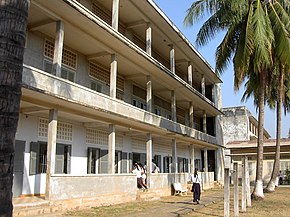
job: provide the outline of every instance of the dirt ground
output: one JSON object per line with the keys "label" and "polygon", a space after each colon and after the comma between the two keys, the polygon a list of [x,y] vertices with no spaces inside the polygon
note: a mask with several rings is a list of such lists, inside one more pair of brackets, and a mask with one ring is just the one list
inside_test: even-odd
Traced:
{"label": "dirt ground", "polygon": [[[74,217],[105,217],[110,216],[127,217],[154,216],[158,217],[183,216],[189,217],[196,216],[224,216],[223,209],[224,209],[223,198],[223,189],[219,190],[213,190],[202,192],[201,204],[195,206],[192,202],[192,196],[190,195],[179,197],[178,196],[164,197],[157,201],[135,202],[104,207],[96,207],[89,209],[65,213],[63,216]],[[286,187],[278,187],[274,193],[266,193],[263,201],[252,201],[252,207],[248,208],[246,213],[240,213],[240,217],[254,217],[265,216],[270,217],[274,216],[281,217],[290,217],[290,186]],[[230,216],[234,216],[233,209],[233,201],[232,199],[230,204],[231,210]]]}
{"label": "dirt ground", "polygon": [[[264,200],[258,201],[252,201],[252,207],[249,207],[245,213],[239,213],[239,217],[290,217],[290,186],[286,187],[281,187],[277,188],[275,192],[271,193],[264,193]],[[218,203],[212,204],[203,208],[187,214],[188,215],[184,215],[188,217],[199,216],[224,216],[223,213],[224,206],[223,201],[219,201]],[[230,216],[234,216],[233,201],[231,197],[230,206],[231,210],[230,211]],[[241,194],[239,198],[241,200]]]}

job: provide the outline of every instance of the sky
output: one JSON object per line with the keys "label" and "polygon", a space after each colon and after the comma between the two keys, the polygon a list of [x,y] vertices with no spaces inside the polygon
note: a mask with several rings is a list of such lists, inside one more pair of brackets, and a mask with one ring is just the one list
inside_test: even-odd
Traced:
{"label": "sky", "polygon": [[[158,6],[179,29],[206,60],[214,69],[215,67],[215,51],[217,47],[220,43],[223,38],[223,34],[219,34],[215,39],[211,41],[206,45],[202,47],[198,48],[194,43],[196,38],[197,33],[199,29],[202,24],[202,21],[193,25],[192,27],[186,27],[182,24],[187,10],[190,6],[193,0],[153,0]],[[223,83],[221,84],[222,90],[222,103],[223,107],[246,106],[254,117],[258,118],[258,114],[251,98],[244,102],[241,101],[244,92],[244,88],[242,86],[239,91],[235,92],[233,83],[234,79],[233,68],[232,63],[225,71],[221,76]],[[275,110],[270,110],[266,105],[265,110],[265,122],[264,127],[268,132],[272,138],[276,138],[276,115]],[[281,137],[284,138],[288,137],[288,131],[290,128],[290,112],[285,116],[283,110],[282,118]]]}

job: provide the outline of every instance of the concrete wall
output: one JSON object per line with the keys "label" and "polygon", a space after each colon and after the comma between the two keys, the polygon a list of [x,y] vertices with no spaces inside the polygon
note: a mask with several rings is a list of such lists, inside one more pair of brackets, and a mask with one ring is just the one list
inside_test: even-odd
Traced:
{"label": "concrete wall", "polygon": [[245,108],[246,107],[241,107],[235,108],[236,107],[232,108],[222,109],[222,111],[224,114],[222,117],[222,124],[224,141],[224,145],[231,141],[244,140],[249,140],[249,119],[248,114]]}

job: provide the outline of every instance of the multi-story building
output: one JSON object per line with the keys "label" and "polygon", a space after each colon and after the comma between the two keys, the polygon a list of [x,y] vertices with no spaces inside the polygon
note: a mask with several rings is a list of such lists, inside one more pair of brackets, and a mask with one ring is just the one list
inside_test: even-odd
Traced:
{"label": "multi-story building", "polygon": [[[223,135],[223,139],[225,146],[228,142],[237,141],[241,141],[257,139],[258,137],[258,121],[245,106],[238,106],[236,107],[230,107],[222,108],[223,116],[222,115]],[[264,137],[265,139],[269,139],[270,137],[269,133],[264,129]]]}
{"label": "multi-story building", "polygon": [[[253,116],[245,106],[239,106],[237,107],[222,108],[223,115],[222,119],[223,131],[224,143],[226,147],[230,152],[232,156],[232,160],[238,162],[241,167],[242,164],[242,157],[248,156],[250,181],[254,183],[256,176],[257,147],[258,129],[258,123],[257,119]],[[263,151],[264,155],[263,166],[263,179],[266,184],[271,177],[275,157],[276,143],[276,139],[269,139],[270,137],[269,133],[264,129],[264,145]],[[281,146],[280,169],[284,172],[288,168],[290,168],[290,146],[289,139],[281,139]],[[240,178],[242,175],[242,168],[240,168]]]}
{"label": "multi-story building", "polygon": [[[186,183],[188,175],[195,167],[204,171],[204,186],[210,186],[214,180],[222,180],[222,143],[218,116],[222,114],[218,106],[220,89],[218,85],[221,81],[210,66],[176,27],[152,0],[52,0],[48,1],[32,0],[28,19],[27,40],[24,58],[23,81],[19,126],[16,136],[16,150],[13,195],[45,195],[48,200],[69,200],[78,203],[102,204],[136,200],[136,177],[129,172],[133,161],[147,163],[147,180],[151,191],[155,191],[162,195],[170,195],[172,182]],[[162,171],[156,175],[150,172],[153,158]]]}

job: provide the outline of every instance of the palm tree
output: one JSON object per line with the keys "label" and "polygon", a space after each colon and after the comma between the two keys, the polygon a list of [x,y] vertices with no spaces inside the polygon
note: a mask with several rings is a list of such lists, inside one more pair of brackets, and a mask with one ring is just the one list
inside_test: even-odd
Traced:
{"label": "palm tree", "polygon": [[284,80],[284,76],[286,73],[284,70],[285,66],[280,66],[280,68],[279,65],[275,68],[278,73],[273,73],[275,74],[274,79],[271,79],[272,81],[273,94],[270,94],[269,102],[268,103],[270,107],[274,107],[275,102],[276,100],[276,147],[273,168],[270,181],[269,181],[265,190],[265,192],[271,192],[275,191],[275,188],[279,174],[280,166],[280,148],[281,126],[281,122],[282,104],[284,105],[285,111],[286,113],[286,108],[285,108],[287,95],[285,94],[285,90],[284,86],[285,84]]}
{"label": "palm tree", "polygon": [[254,198],[264,198],[262,176],[263,168],[263,153],[264,109],[266,81],[266,76],[273,63],[272,56],[273,52],[282,63],[286,63],[290,61],[289,28],[289,16],[286,11],[289,10],[289,0],[281,0],[273,2],[270,0],[238,0],[234,1],[228,0],[200,0],[193,3],[187,11],[187,14],[184,20],[185,25],[191,25],[206,13],[210,13],[210,16],[201,27],[197,36],[196,42],[198,46],[204,45],[221,31],[226,31],[225,36],[221,43],[218,47],[216,53],[216,70],[221,73],[226,68],[233,57],[234,66],[235,88],[238,89],[242,83],[254,73],[259,79],[258,102],[259,113],[258,120],[258,145],[257,158],[256,181],[253,194]]}
{"label": "palm tree", "polygon": [[27,20],[29,4],[29,0],[1,0],[0,3],[0,84],[0,106],[1,110],[0,115],[0,216],[12,216],[13,207],[12,202],[13,167],[15,134],[17,129],[19,114],[21,91],[22,73],[23,57],[26,34]]}

